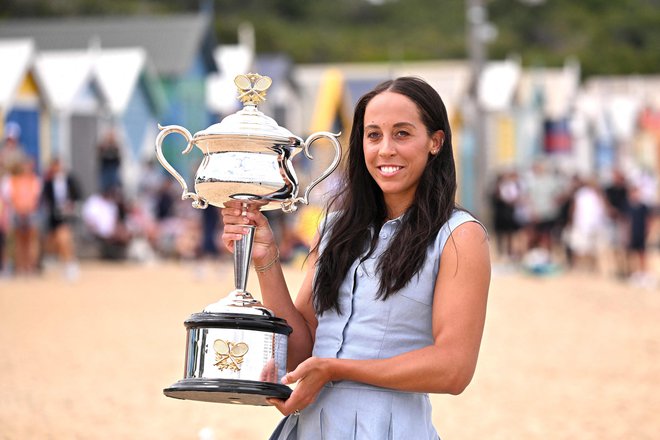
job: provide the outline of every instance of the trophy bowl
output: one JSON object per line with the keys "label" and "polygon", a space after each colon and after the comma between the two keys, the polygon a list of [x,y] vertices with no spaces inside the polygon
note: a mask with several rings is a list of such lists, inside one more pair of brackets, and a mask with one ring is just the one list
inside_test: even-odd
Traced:
{"label": "trophy bowl", "polygon": [[[270,78],[251,73],[235,79],[243,109],[193,136],[183,127],[176,125],[162,127],[156,139],[156,155],[163,166],[182,186],[182,199],[192,199],[192,207],[204,209],[211,205],[223,208],[230,200],[239,200],[245,210],[250,203],[262,210],[282,209],[286,213],[294,212],[299,204],[309,204],[308,193],[336,169],[341,157],[341,147],[335,133],[315,132],[305,140],[293,134],[257,109],[271,83]],[[267,398],[287,399],[292,389],[280,383],[286,372],[288,335],[293,331],[284,319],[278,318],[245,290],[254,236],[254,226],[246,225],[248,233],[234,243],[234,273],[235,289],[218,302],[205,307],[202,312],[192,314],[184,323],[187,330],[184,378],[162,391],[167,397],[213,402],[258,405],[268,405]],[[309,145],[320,139],[328,139],[336,153],[330,165],[315,179],[310,182],[302,196],[298,196],[299,184],[291,159],[302,150],[310,160]],[[195,177],[194,192],[189,191],[185,180],[168,162],[162,152],[163,139],[173,133],[181,134],[188,143],[182,153],[188,154],[195,145],[202,151],[203,158]]]}
{"label": "trophy bowl", "polygon": [[[270,78],[254,74],[238,75],[236,81],[244,107],[236,113],[226,117],[220,122],[192,135],[186,128],[176,125],[161,127],[156,139],[156,154],[161,164],[179,183],[183,190],[182,199],[193,199],[193,207],[204,208],[209,204],[224,208],[224,203],[232,199],[250,200],[257,199],[264,203],[260,209],[264,210],[281,209],[286,212],[295,211],[298,203],[309,204],[308,196],[311,190],[335,170],[341,158],[341,146],[337,138],[339,134],[317,132],[311,135],[304,141],[258,110],[256,105],[265,99],[265,92],[270,84]],[[329,140],[335,150],[335,155],[331,163],[321,175],[309,183],[302,197],[298,197],[299,183],[291,161],[301,150],[310,159],[314,159],[309,150],[310,145],[320,139]],[[162,141],[171,133],[178,133],[185,138],[187,145],[182,154],[188,154],[196,144],[204,156],[195,175],[195,192],[189,192],[185,179],[169,163],[162,153]]]}

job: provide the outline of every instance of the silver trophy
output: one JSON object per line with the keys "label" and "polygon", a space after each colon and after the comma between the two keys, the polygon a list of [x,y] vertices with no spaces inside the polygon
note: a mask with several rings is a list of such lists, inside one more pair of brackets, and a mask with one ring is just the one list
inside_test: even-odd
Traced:
{"label": "silver trophy", "polygon": [[[193,136],[184,127],[173,125],[162,127],[156,139],[156,153],[161,164],[183,186],[182,199],[192,199],[192,207],[204,209],[211,205],[224,208],[226,201],[239,200],[246,209],[251,202],[263,210],[282,209],[286,213],[294,212],[299,204],[309,204],[308,196],[311,190],[336,169],[341,157],[341,146],[335,133],[315,132],[304,141],[258,110],[257,105],[265,100],[266,92],[272,82],[268,77],[250,73],[234,78],[244,108]],[[245,236],[235,243],[234,260],[235,289],[222,299],[193,314],[184,322],[187,332],[184,378],[163,391],[169,397],[213,402],[267,405],[266,399],[270,397],[287,399],[292,390],[280,382],[286,371],[288,336],[292,330],[285,320],[276,317],[246,290],[254,233],[253,225]],[[298,197],[299,185],[291,160],[301,149],[310,160],[309,146],[318,139],[328,139],[335,149],[334,158],[326,170],[309,184],[302,196]],[[171,133],[181,134],[188,143],[182,154],[188,154],[196,144],[204,157],[195,175],[195,192],[189,192],[185,179],[168,163],[162,152],[162,141]]]}

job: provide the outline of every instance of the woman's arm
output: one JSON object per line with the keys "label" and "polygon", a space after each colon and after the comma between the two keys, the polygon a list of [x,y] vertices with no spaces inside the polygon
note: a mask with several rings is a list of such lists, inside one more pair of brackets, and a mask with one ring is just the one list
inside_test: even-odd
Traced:
{"label": "woman's arm", "polygon": [[294,303],[289,294],[281,265],[278,260],[264,272],[257,272],[264,305],[275,313],[278,318],[284,318],[293,329],[292,333],[288,336],[287,349],[288,356],[287,363],[287,370],[295,369],[299,364],[311,356],[317,323],[312,301],[312,283],[316,259],[316,255],[312,254],[308,259],[306,274]]}
{"label": "woman's arm", "polygon": [[234,246],[234,241],[240,239],[246,231],[245,225],[251,224],[256,227],[253,243],[252,258],[255,268],[264,267],[264,270],[257,270],[263,305],[272,311],[276,317],[285,319],[293,330],[288,339],[288,369],[294,369],[303,361],[311,356],[317,322],[312,304],[312,282],[316,257],[313,253],[307,261],[307,272],[295,302],[291,298],[278,256],[279,252],[267,219],[258,209],[259,205],[252,202],[244,216],[240,202],[229,202],[227,207],[222,210],[224,229],[222,238],[226,247],[233,252]]}
{"label": "woman's arm", "polygon": [[283,383],[299,382],[288,401],[272,401],[285,415],[305,407],[315,400],[323,385],[329,381],[348,380],[394,389],[406,391],[458,394],[464,390],[472,379],[476,366],[484,326],[488,291],[490,280],[490,262],[488,242],[485,231],[477,222],[467,222],[456,228],[444,248],[437,278],[433,306],[433,326],[434,344],[427,347],[386,359],[364,360],[332,359],[311,358],[300,364],[296,369],[285,376]]}

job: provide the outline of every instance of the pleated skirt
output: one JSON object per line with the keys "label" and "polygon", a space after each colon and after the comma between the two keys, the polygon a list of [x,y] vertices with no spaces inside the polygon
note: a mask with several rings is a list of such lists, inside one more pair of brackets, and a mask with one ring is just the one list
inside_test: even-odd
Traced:
{"label": "pleated skirt", "polygon": [[315,402],[297,415],[292,415],[284,419],[276,429],[271,439],[287,440],[438,440],[439,437],[432,423],[432,410],[428,394],[395,391],[358,383],[342,381],[326,385]]}

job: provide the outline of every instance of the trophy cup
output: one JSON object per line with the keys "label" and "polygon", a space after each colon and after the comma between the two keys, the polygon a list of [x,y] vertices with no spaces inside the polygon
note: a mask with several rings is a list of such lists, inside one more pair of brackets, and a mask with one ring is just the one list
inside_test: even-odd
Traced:
{"label": "trophy cup", "polygon": [[[336,135],[328,132],[316,132],[304,141],[258,110],[257,105],[265,100],[266,91],[273,81],[268,77],[250,73],[234,78],[244,108],[193,136],[184,127],[173,125],[162,127],[156,139],[156,153],[161,164],[179,183],[183,190],[181,199],[192,199],[192,207],[204,209],[211,205],[222,208],[227,201],[240,200],[245,208],[251,203],[257,203],[261,210],[281,209],[288,213],[295,212],[298,203],[309,204],[309,192],[336,169],[341,157],[341,147]],[[266,405],[269,397],[287,399],[292,390],[280,382],[286,371],[288,336],[292,330],[285,320],[276,317],[246,290],[254,233],[253,225],[241,240],[236,241],[234,253],[234,273],[235,289],[224,298],[191,315],[184,323],[187,331],[184,378],[162,391],[168,397],[213,402],[258,405]],[[291,160],[302,148],[307,158],[314,159],[308,150],[312,143],[323,138],[328,139],[335,149],[334,159],[322,174],[310,182],[302,197],[298,197],[299,185]],[[188,143],[182,154],[188,154],[195,144],[204,155],[195,177],[195,192],[189,192],[185,180],[168,162],[162,153],[162,142],[170,133],[179,133]]]}

